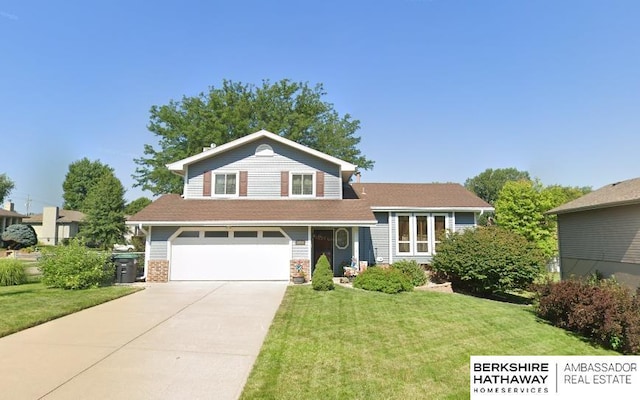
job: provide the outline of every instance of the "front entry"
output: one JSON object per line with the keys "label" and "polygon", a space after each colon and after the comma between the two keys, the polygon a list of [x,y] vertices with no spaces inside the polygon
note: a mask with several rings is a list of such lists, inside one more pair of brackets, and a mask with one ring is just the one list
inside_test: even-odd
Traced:
{"label": "front entry", "polygon": [[333,230],[326,229],[324,230],[313,230],[313,259],[312,272],[318,260],[322,254],[325,254],[333,270]]}

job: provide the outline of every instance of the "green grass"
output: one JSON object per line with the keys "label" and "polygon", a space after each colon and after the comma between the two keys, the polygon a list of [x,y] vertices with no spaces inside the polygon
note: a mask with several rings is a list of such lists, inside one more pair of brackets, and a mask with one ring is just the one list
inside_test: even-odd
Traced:
{"label": "green grass", "polygon": [[290,286],[287,291],[240,399],[469,399],[469,355],[594,355],[617,354],[591,345],[582,339],[538,320],[529,306],[515,305],[461,295],[426,292],[415,292],[392,295],[339,288],[332,292],[314,292],[310,287]]}
{"label": "green grass", "polygon": [[118,298],[140,290],[140,288],[127,286],[109,286],[96,289],[78,290],[67,290],[48,288],[40,283],[31,283],[16,286],[0,287],[0,337],[58,318],[62,316]]}

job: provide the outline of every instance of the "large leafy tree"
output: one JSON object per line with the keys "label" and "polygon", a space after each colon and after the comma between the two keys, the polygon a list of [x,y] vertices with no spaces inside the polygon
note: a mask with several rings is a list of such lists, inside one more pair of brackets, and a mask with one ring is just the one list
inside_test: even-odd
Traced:
{"label": "large leafy tree", "polygon": [[0,203],[4,202],[4,200],[14,188],[15,186],[14,182],[4,173],[0,175]]}
{"label": "large leafy tree", "polygon": [[112,168],[102,163],[98,160],[92,161],[85,157],[85,158],[74,162],[69,165],[69,169],[65,177],[63,184],[63,197],[64,201],[63,208],[71,210],[86,212],[87,208],[86,202],[91,189],[104,175],[113,175],[114,172]]}
{"label": "large leafy tree", "polygon": [[547,257],[551,257],[557,253],[557,227],[556,216],[544,214],[551,209],[588,193],[591,189],[587,187],[573,187],[554,185],[544,187],[539,181],[522,180],[506,182],[502,189],[495,204],[496,214],[498,225],[514,232],[518,233],[537,245]]}
{"label": "large leafy tree", "polygon": [[124,211],[125,215],[133,215],[135,214],[147,206],[152,203],[152,200],[146,197],[140,197],[126,205]]}
{"label": "large leafy tree", "polygon": [[202,148],[213,143],[220,145],[254,132],[260,129],[265,129],[289,139],[352,163],[365,170],[373,167],[373,162],[362,155],[357,146],[361,139],[355,134],[361,123],[347,114],[340,116],[332,104],[322,100],[326,93],[321,83],[311,87],[307,83],[295,82],[285,79],[274,83],[264,80],[260,86],[225,80],[220,88],[210,87],[208,92],[192,97],[184,97],[179,101],[172,100],[165,105],[151,107],[148,129],[158,137],[159,149],[149,144],[144,146],[144,156],[135,160],[138,166],[133,177],[137,181],[136,185],[157,195],[165,193],[181,193],[183,186],[182,179],[168,171],[165,165],[200,152]]}
{"label": "large leafy tree", "polygon": [[476,176],[466,180],[464,186],[468,189],[487,202],[494,205],[502,188],[506,183],[511,181],[530,180],[529,172],[524,171],[520,171],[515,168],[505,168],[493,169],[489,168]]}
{"label": "large leafy tree", "polygon": [[80,234],[89,242],[104,248],[110,248],[113,244],[118,243],[123,241],[123,236],[126,230],[124,212],[125,201],[124,200],[124,189],[122,183],[112,174],[104,174],[89,191],[85,204],[86,210],[86,216],[85,221]]}

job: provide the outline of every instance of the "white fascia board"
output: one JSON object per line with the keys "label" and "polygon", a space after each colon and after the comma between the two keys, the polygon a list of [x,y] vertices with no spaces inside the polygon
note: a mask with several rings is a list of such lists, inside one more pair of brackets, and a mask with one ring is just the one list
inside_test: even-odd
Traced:
{"label": "white fascia board", "polygon": [[343,173],[347,171],[355,171],[357,166],[303,145],[280,136],[265,130],[260,131],[250,134],[235,140],[178,161],[165,165],[169,170],[182,175],[185,171],[185,167],[193,163],[240,146],[263,137],[265,137],[278,142],[323,159],[332,163],[339,165]]}
{"label": "white fascia board", "polygon": [[459,212],[485,212],[494,211],[494,207],[407,207],[403,206],[395,207],[375,207],[371,207],[372,212],[378,211],[391,212],[395,211],[402,212],[418,211],[433,212],[444,212],[448,211]]}
{"label": "white fascia board", "polygon": [[267,226],[271,227],[276,226],[332,226],[336,227],[367,226],[373,226],[377,224],[376,220],[337,221],[278,221],[273,221],[191,221],[139,221],[131,222],[131,224],[147,226],[256,226]]}

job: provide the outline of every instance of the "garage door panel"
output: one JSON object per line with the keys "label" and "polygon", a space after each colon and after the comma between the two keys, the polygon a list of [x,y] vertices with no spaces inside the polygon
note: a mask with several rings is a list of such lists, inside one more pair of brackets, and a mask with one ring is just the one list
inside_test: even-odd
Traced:
{"label": "garage door panel", "polygon": [[290,245],[288,239],[284,238],[177,238],[172,242],[171,253],[171,280],[289,280]]}

